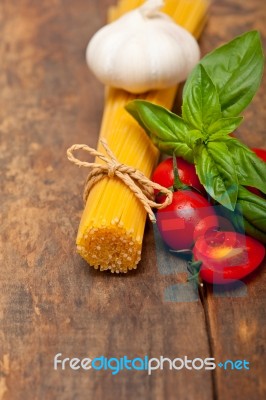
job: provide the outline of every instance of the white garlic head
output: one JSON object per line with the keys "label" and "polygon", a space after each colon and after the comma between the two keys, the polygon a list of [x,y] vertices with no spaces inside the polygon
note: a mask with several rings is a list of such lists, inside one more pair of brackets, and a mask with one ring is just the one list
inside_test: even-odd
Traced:
{"label": "white garlic head", "polygon": [[133,93],[141,93],[155,89],[162,89],[173,86],[178,83],[185,80],[190,72],[200,59],[200,53],[198,43],[191,34],[173,21],[170,17],[158,10],[164,3],[160,0],[149,0],[140,7],[126,14],[114,22],[105,26],[94,35],[87,46],[86,59],[90,68],[97,78],[104,84],[126,90]]}

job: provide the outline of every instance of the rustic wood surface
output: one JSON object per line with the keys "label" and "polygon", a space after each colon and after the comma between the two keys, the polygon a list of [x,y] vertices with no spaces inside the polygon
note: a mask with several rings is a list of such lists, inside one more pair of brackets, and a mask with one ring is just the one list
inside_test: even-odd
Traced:
{"label": "rustic wood surface", "polygon": [[[142,260],[137,271],[123,276],[114,276],[89,269],[86,264],[75,252],[74,243],[82,207],[81,191],[85,174],[67,162],[65,154],[67,147],[76,142],[96,145],[103,105],[103,89],[86,68],[84,53],[88,39],[104,22],[108,5],[115,3],[111,0],[51,0],[46,2],[26,0],[0,0],[0,105],[1,230],[0,255],[1,265],[0,288],[0,400],[136,399],[155,400],[170,399],[191,400],[253,400],[264,399],[266,395],[265,372],[265,263],[239,290],[219,292],[217,288],[205,287],[199,298],[186,283],[185,264],[172,258],[165,260],[160,249],[156,249],[152,227],[147,223],[144,240]],[[54,371],[53,356],[61,352],[64,357],[128,356],[133,357],[148,355],[152,357],[215,357],[217,361],[244,359],[250,361],[250,371],[225,371],[219,368],[214,371],[156,371],[149,377],[146,372],[123,371],[114,376],[108,371]],[[266,10],[263,0],[214,0],[211,12],[211,17],[200,42],[203,53],[247,30],[259,29],[266,46]],[[265,75],[263,84],[253,102],[245,113],[245,122],[237,133],[249,146],[265,146]]]}

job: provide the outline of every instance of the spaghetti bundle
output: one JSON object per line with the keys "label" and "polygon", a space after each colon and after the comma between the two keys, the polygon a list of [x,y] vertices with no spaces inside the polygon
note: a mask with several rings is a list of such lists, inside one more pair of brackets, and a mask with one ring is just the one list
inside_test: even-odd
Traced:
{"label": "spaghetti bundle", "polygon": [[[141,257],[141,250],[146,217],[146,212],[143,206],[128,187],[116,177],[105,176],[93,186],[88,196],[80,224],[77,237],[77,251],[91,266],[102,271],[107,270],[118,273],[136,269]],[[97,150],[104,153],[100,140],[105,138],[109,147],[115,155],[119,162],[133,167],[142,172],[145,176],[150,177],[158,161],[159,153],[148,137],[133,118],[127,113],[124,107],[128,102],[137,98],[141,98],[170,109],[173,103],[177,90],[177,86],[166,89],[151,91],[141,95],[131,94],[123,90],[112,88],[107,88],[103,115]],[[163,11],[171,16],[176,22],[198,38],[206,22],[208,6],[208,0],[166,0]],[[144,1],[134,0],[120,0],[117,5],[110,8],[108,14],[109,22],[114,20],[126,12],[141,5]],[[103,162],[97,158],[97,162]]]}

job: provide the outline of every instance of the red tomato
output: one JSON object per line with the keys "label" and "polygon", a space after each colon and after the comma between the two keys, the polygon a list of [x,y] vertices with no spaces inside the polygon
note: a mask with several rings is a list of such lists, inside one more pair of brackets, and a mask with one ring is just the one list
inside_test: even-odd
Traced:
{"label": "red tomato", "polygon": [[171,204],[164,209],[158,210],[156,219],[159,231],[163,239],[168,246],[173,249],[176,250],[188,249],[192,247],[197,237],[205,234],[208,230],[218,228],[218,219],[213,208],[205,198],[199,194],[190,190],[179,190],[173,193],[173,200]]}
{"label": "red tomato", "polygon": [[257,148],[252,148],[251,150],[256,153],[256,155],[264,161],[266,162],[266,150]]}
{"label": "red tomato", "polygon": [[193,249],[193,253],[195,261],[203,261],[200,270],[200,275],[203,280],[211,283],[226,284],[243,278],[255,270],[261,263],[265,255],[265,247],[258,241],[250,237],[234,232],[224,232],[214,231],[198,238]]}
{"label": "red tomato", "polygon": [[[204,193],[205,193],[205,189],[200,182],[196,172],[194,164],[191,164],[181,158],[178,157],[176,158],[177,162],[178,172],[179,178],[184,185],[192,186],[196,189]],[[155,182],[163,186],[168,188],[174,185],[174,181],[173,162],[173,158],[168,158],[163,161],[158,165],[153,174],[152,179]]]}
{"label": "red tomato", "polygon": [[[256,153],[256,154],[259,158],[265,162],[266,162],[266,150],[263,149],[253,148],[251,150]],[[248,190],[257,195],[261,197],[264,197],[263,193],[259,190],[256,188],[251,187],[247,187]]]}

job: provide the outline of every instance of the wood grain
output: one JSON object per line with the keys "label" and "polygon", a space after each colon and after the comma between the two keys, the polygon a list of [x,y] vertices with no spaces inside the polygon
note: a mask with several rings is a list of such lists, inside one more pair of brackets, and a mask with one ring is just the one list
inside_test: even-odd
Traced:
{"label": "wood grain", "polygon": [[[202,298],[194,295],[190,288],[183,290],[186,279],[185,262],[164,259],[162,248],[156,249],[152,227],[147,223],[143,248],[142,262],[136,272],[121,277],[92,271],[75,252],[74,243],[82,207],[81,195],[85,172],[76,170],[66,159],[65,150],[76,141],[96,145],[103,107],[103,89],[86,68],[84,53],[88,39],[104,23],[107,6],[115,2],[110,0],[88,1],[53,0],[44,2],[2,0],[0,4],[0,111],[1,225],[0,332],[0,399],[4,400],[109,399],[200,399],[262,399],[265,392],[262,379],[265,367],[263,363],[265,331],[264,293],[265,275],[263,268],[247,282],[247,295],[240,298],[216,296],[207,287]],[[113,377],[109,371],[85,372],[67,370],[58,372],[53,369],[53,356],[60,352],[66,357],[126,356],[131,357],[185,357],[247,358],[255,366],[249,374],[202,371],[155,371],[152,376],[140,371],[123,371]],[[249,2],[218,0],[213,4],[211,17],[201,41],[201,46],[204,52],[248,29],[260,29],[265,40],[264,16],[260,0]],[[262,146],[265,140],[264,85],[246,112],[246,121],[237,134],[248,144]]]}
{"label": "wood grain", "polygon": [[[266,398],[265,373],[266,364],[265,355],[265,290],[266,279],[265,268],[265,261],[259,270],[244,281],[242,286],[238,289],[224,290],[208,287],[206,293],[205,302],[207,318],[209,322],[209,333],[211,341],[211,346],[214,357],[222,362],[228,359],[236,360],[245,359],[250,362],[250,371],[225,371],[219,368],[215,370],[215,388],[217,400],[228,399],[240,400],[245,399],[253,400]],[[266,17],[266,7],[260,0],[252,2],[244,2],[240,0],[215,2],[212,8],[212,15],[202,38],[202,47],[206,53],[214,47],[246,31],[256,29],[260,31],[265,51],[266,47],[266,31],[264,22]],[[251,104],[244,112],[245,119],[243,124],[237,131],[237,136],[251,147],[265,147],[265,125],[266,121],[265,106],[265,99],[266,75],[264,74],[262,84]]]}

